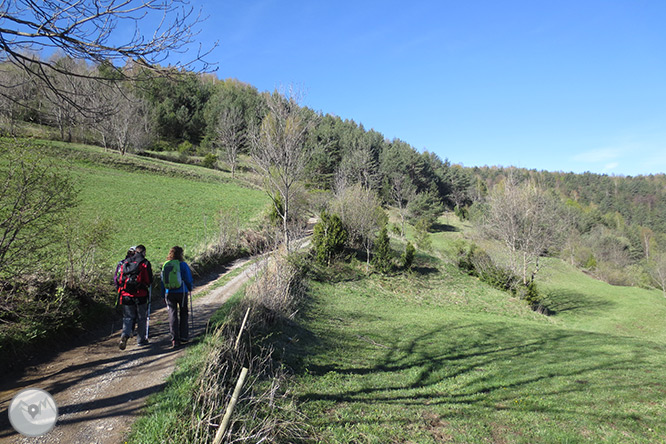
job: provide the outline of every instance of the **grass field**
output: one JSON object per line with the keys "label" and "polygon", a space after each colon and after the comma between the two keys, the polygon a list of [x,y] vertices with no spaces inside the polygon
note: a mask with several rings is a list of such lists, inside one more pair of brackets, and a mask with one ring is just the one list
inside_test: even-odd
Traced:
{"label": "grass field", "polygon": [[211,239],[219,229],[218,216],[220,212],[233,212],[243,228],[250,226],[258,220],[260,214],[269,203],[264,192],[250,186],[243,186],[240,181],[231,181],[229,174],[190,165],[180,165],[154,159],[129,155],[123,156],[94,147],[53,142],[43,142],[48,144],[54,162],[65,165],[79,191],[80,205],[75,209],[76,217],[83,225],[90,224],[98,218],[108,221],[111,227],[107,250],[103,252],[103,260],[111,265],[124,256],[128,246],[143,244],[147,247],[148,257],[155,264],[162,263],[172,245],[186,246],[186,255]]}
{"label": "grass field", "polygon": [[[557,313],[549,318],[532,312],[520,302],[459,272],[449,264],[421,256],[418,271],[411,276],[383,277],[374,275],[336,283],[315,282],[312,286],[312,298],[300,328],[285,333],[300,340],[287,346],[285,356],[295,372],[292,391],[322,441],[377,443],[405,442],[500,443],[666,443],[666,338],[663,331],[666,303],[660,292],[608,286],[554,261],[547,268],[547,278],[543,287]],[[433,245],[442,248],[461,233],[445,232],[433,236]]]}

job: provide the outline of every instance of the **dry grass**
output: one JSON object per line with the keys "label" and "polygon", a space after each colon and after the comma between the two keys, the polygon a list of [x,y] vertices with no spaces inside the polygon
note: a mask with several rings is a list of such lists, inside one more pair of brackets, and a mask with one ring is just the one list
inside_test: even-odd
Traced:
{"label": "dry grass", "polygon": [[[267,259],[263,270],[253,284],[248,287],[245,298],[235,307],[226,320],[211,336],[206,346],[204,363],[196,384],[197,388],[191,418],[191,427],[187,442],[196,443],[211,443],[221,422],[242,368],[247,366],[249,376],[245,383],[232,418],[232,422],[224,437],[224,442],[302,442],[308,440],[309,433],[306,420],[298,411],[290,393],[286,389],[286,375],[282,366],[276,364],[273,347],[262,341],[276,326],[292,318],[303,290],[299,272],[282,253]],[[241,331],[247,313],[247,321]]]}

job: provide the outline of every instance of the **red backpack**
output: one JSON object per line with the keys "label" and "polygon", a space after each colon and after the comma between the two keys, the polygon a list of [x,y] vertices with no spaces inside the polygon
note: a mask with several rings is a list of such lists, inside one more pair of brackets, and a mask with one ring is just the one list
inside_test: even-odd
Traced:
{"label": "red backpack", "polygon": [[139,254],[135,254],[134,256],[123,261],[120,267],[119,287],[119,291],[124,291],[130,293],[134,292],[141,288],[145,288],[147,284],[140,283],[138,280],[140,272],[140,265],[147,260]]}

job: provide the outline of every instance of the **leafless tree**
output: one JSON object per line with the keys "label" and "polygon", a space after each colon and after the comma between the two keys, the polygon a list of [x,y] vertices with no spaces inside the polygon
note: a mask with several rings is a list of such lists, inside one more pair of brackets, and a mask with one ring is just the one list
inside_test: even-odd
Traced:
{"label": "leafless tree", "polygon": [[218,141],[222,148],[231,167],[232,177],[235,177],[235,172],[238,160],[238,155],[244,140],[244,135],[242,130],[242,126],[244,121],[243,117],[242,110],[236,107],[224,109],[218,119],[216,130]]}
{"label": "leafless tree", "polygon": [[[83,108],[90,109],[90,82],[84,77],[88,69],[84,62],[65,57],[53,57],[52,63],[63,71],[67,70],[76,75],[66,75],[61,72],[53,71],[50,78],[50,84],[38,83],[42,88],[42,95],[45,99],[47,112],[59,129],[61,140],[72,142],[72,131],[81,118],[78,110]],[[62,93],[67,94],[69,100],[61,100]]]}
{"label": "leafless tree", "polygon": [[389,191],[392,201],[398,209],[401,220],[401,235],[404,239],[405,231],[405,219],[409,203],[416,195],[416,188],[410,179],[407,175],[397,172],[390,175],[388,179],[389,183]]}
{"label": "leafless tree", "polygon": [[[196,15],[188,0],[43,0],[39,2],[28,0],[0,0],[0,64],[7,61],[21,68],[33,78],[42,82],[62,100],[74,102],[66,89],[53,82],[53,74],[103,80],[110,78],[93,71],[82,74],[59,65],[52,60],[39,58],[41,53],[61,52],[69,58],[105,65],[114,71],[116,79],[131,80],[140,72],[162,73],[162,69],[159,65],[168,60],[175,54],[184,54],[194,40],[197,33],[195,28],[201,21],[200,15]],[[210,51],[204,52],[200,49],[188,62],[175,62],[173,68],[185,68],[199,62],[203,64],[203,71],[211,68],[203,59]],[[142,34],[140,25],[147,22],[155,23],[151,34]],[[4,94],[14,85],[1,85],[0,94]],[[139,66],[142,70],[131,70],[123,69],[130,64]],[[130,33],[117,31],[134,28]]]}
{"label": "leafless tree", "polygon": [[335,176],[335,187],[340,190],[345,187],[356,183],[360,183],[366,188],[375,188],[377,180],[376,174],[377,166],[377,161],[375,160],[369,147],[360,147],[356,146],[346,155],[342,159]]}
{"label": "leafless tree", "polygon": [[386,220],[386,216],[376,192],[363,186],[360,182],[356,184],[347,187],[341,192],[336,197],[332,204],[332,211],[340,216],[341,221],[349,233],[350,241],[365,248],[368,265],[370,260],[370,254],[377,232],[384,224]]}
{"label": "leafless tree", "polygon": [[306,134],[314,122],[312,114],[308,113],[306,109],[299,106],[300,95],[291,89],[286,95],[276,92],[265,96],[268,113],[264,118],[259,129],[254,134],[251,141],[253,158],[259,173],[264,177],[266,191],[274,204],[275,208],[283,223],[283,234],[285,246],[289,251],[290,243],[289,223],[291,216],[292,202],[298,181],[302,178],[310,154],[305,145]]}
{"label": "leafless tree", "polygon": [[100,122],[104,132],[112,147],[119,151],[123,155],[129,151],[145,147],[151,141],[151,132],[148,106],[144,101],[130,92],[114,89],[111,94],[115,95],[115,99],[109,102],[114,106],[113,111],[109,113],[108,118],[104,119]]}
{"label": "leafless tree", "polygon": [[24,144],[0,144],[0,156],[12,167],[8,169],[0,169],[0,280],[8,274],[15,278],[30,270],[42,269],[46,262],[42,260],[45,254],[49,253],[48,248],[58,241],[58,228],[66,215],[66,211],[76,204],[76,193],[70,179],[60,171],[58,167],[42,159],[42,153]]}
{"label": "leafless tree", "polygon": [[649,228],[645,227],[641,227],[640,229],[641,241],[643,248],[646,261],[650,259],[651,246],[654,240],[654,232]]}
{"label": "leafless tree", "polygon": [[10,89],[6,90],[4,94],[0,94],[0,116],[2,128],[11,135],[16,135],[16,124],[20,119],[20,115],[26,111],[26,107],[20,104],[25,103],[32,103],[33,107],[38,108],[35,105],[37,87],[30,79],[25,72],[12,65],[8,65],[0,67],[0,85],[13,85]]}
{"label": "leafless tree", "polygon": [[565,219],[561,217],[558,206],[554,200],[535,184],[526,182],[520,185],[516,182],[514,176],[510,175],[505,181],[494,188],[489,196],[488,203],[488,211],[482,228],[486,234],[502,242],[509,255],[510,266],[513,272],[522,277],[525,286],[534,279],[540,269],[539,258],[545,254],[550,248],[556,245],[567,230],[562,224]]}

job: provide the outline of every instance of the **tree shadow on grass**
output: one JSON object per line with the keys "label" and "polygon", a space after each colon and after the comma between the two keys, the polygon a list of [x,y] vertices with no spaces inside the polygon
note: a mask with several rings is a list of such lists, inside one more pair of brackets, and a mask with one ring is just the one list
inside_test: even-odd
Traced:
{"label": "tree shadow on grass", "polygon": [[604,298],[569,290],[561,289],[545,291],[542,305],[549,310],[549,315],[555,315],[567,312],[574,312],[578,314],[593,315],[597,313],[605,312],[614,307],[614,303]]}
{"label": "tree shadow on grass", "polygon": [[430,232],[434,233],[451,232],[459,232],[460,230],[456,227],[451,225],[438,222],[437,222],[431,226]]}
{"label": "tree shadow on grass", "polygon": [[[645,383],[634,378],[639,373],[661,374],[659,368],[664,363],[653,360],[651,356],[666,351],[664,346],[654,344],[637,347],[634,340],[593,333],[509,325],[502,323],[454,323],[448,322],[419,333],[398,327],[380,337],[346,328],[342,322],[339,329],[328,329],[326,337],[319,337],[311,331],[303,330],[308,336],[294,351],[302,356],[309,352],[322,359],[303,359],[293,367],[295,373],[330,379],[334,383],[318,382],[296,396],[300,403],[325,402],[332,415],[318,420],[326,427],[333,427],[382,422],[375,417],[366,421],[363,417],[342,413],[370,409],[386,409],[386,424],[403,420],[405,425],[413,424],[425,410],[438,412],[439,417],[461,418],[471,412],[485,416],[501,410],[531,411],[538,415],[562,415],[571,419],[583,415],[610,426],[630,430],[638,419],[652,424],[664,410],[654,403],[640,402],[645,412],[639,415],[618,409],[599,408],[611,393],[618,399],[638,399]],[[529,404],[519,403],[516,398],[537,394],[542,401]],[[331,353],[336,348],[349,351],[351,358]],[[666,388],[666,377],[660,375],[654,383]]]}
{"label": "tree shadow on grass", "polygon": [[412,266],[410,270],[413,274],[414,273],[420,277],[424,277],[434,275],[440,273],[440,270],[434,267],[430,267],[424,264],[417,264],[419,265]]}

